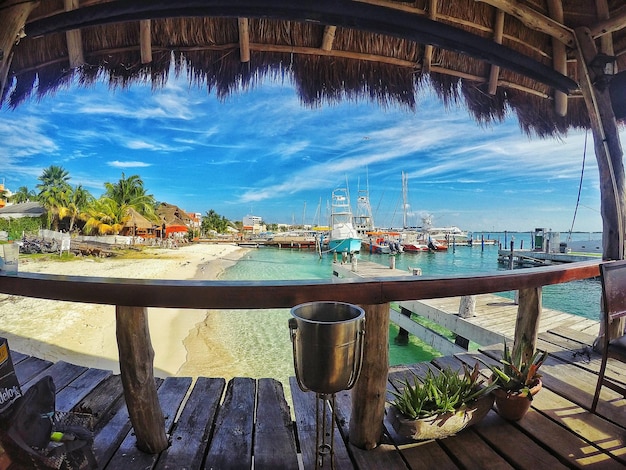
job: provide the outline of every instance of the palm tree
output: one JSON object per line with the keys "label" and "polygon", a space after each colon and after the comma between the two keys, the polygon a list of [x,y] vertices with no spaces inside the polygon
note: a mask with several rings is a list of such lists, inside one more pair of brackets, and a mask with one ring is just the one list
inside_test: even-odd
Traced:
{"label": "palm tree", "polygon": [[37,197],[48,213],[48,226],[53,228],[54,230],[58,230],[60,215],[64,208],[64,201],[68,199],[67,193],[71,192],[71,187],[68,182],[70,178],[68,172],[60,166],[53,165],[43,170],[42,174],[37,178],[42,182],[36,186],[40,191]]}
{"label": "palm tree", "polygon": [[9,198],[11,202],[18,204],[19,203],[23,203],[37,200],[37,195],[34,191],[30,190],[25,186],[22,186]]}
{"label": "palm tree", "polygon": [[117,183],[105,183],[105,187],[106,191],[103,197],[112,199],[120,206],[132,207],[144,216],[150,220],[158,221],[158,218],[155,213],[156,201],[153,195],[147,193],[144,187],[143,180],[137,175],[133,175],[127,178],[123,172],[122,177]]}
{"label": "palm tree", "polygon": [[64,193],[65,198],[63,206],[59,212],[59,217],[62,219],[66,217],[70,217],[70,221],[69,228],[70,232],[73,230],[74,224],[77,218],[88,218],[85,211],[91,204],[94,199],[90,193],[79,184],[75,189]]}
{"label": "palm tree", "polygon": [[91,233],[95,232],[102,235],[107,234],[117,234],[124,227],[124,218],[127,212],[127,206],[120,206],[114,199],[103,197],[93,201],[86,210],[86,216],[87,220],[84,229],[86,233]]}
{"label": "palm tree", "polygon": [[51,166],[43,170],[42,174],[37,178],[42,182],[36,186],[42,192],[48,190],[51,188],[66,189],[69,187],[69,183],[70,177],[68,172],[60,166],[52,165]]}

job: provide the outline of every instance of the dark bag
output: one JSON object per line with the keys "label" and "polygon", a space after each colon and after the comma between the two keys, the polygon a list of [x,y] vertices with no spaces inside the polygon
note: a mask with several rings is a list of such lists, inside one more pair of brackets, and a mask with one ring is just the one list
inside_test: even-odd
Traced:
{"label": "dark bag", "polygon": [[[51,377],[46,375],[24,393],[24,395],[14,402],[11,407],[0,415],[0,441],[14,464],[11,469],[17,468],[67,470],[79,470],[96,469],[97,465],[92,449],[93,436],[86,427],[63,423],[74,414],[55,412],[55,386]],[[51,441],[52,433],[59,442]]]}

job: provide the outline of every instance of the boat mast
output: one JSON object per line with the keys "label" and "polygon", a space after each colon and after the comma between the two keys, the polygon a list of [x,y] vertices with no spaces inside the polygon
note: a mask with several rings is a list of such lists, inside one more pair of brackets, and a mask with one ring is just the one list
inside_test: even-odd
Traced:
{"label": "boat mast", "polygon": [[403,207],[403,228],[407,230],[407,218],[408,196],[408,178],[405,172],[402,170],[402,185]]}

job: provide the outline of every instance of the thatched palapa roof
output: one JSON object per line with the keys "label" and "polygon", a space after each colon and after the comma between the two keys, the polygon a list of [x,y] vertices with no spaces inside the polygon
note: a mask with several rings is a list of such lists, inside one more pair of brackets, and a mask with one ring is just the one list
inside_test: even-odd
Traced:
{"label": "thatched palapa roof", "polygon": [[[32,96],[43,96],[75,79],[86,85],[104,77],[113,86],[126,86],[136,81],[150,81],[156,88],[164,85],[172,68],[176,73],[187,72],[189,80],[223,97],[256,84],[266,75],[292,79],[305,106],[346,99],[365,98],[384,105],[398,104],[411,109],[419,109],[419,95],[421,87],[432,86],[444,103],[463,102],[479,123],[500,120],[509,112],[515,113],[524,131],[544,135],[563,133],[570,128],[589,127],[589,117],[579,87],[583,75],[579,54],[580,34],[589,34],[613,71],[626,70],[626,3],[622,0],[418,0],[411,2],[372,0],[310,0],[152,1],[47,0],[29,4],[23,38],[2,58],[6,76],[3,101],[13,107]],[[0,0],[0,31],[16,8],[30,2]],[[593,80],[606,79],[603,63],[590,75]]]}

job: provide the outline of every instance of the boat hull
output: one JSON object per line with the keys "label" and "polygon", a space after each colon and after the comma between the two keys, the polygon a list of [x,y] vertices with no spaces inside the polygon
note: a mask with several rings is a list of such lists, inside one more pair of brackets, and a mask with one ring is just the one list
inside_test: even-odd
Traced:
{"label": "boat hull", "polygon": [[344,253],[350,253],[359,252],[361,247],[361,240],[358,238],[348,238],[344,239],[330,239],[328,246],[329,251],[333,252]]}

